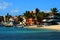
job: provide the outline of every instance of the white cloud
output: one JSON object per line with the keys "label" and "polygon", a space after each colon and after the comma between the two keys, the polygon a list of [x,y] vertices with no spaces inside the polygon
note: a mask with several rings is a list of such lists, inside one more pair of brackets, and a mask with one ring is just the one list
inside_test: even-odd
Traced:
{"label": "white cloud", "polygon": [[11,10],[11,13],[15,13],[19,12],[19,9],[14,9],[16,10]]}
{"label": "white cloud", "polygon": [[52,11],[46,10],[40,10],[46,13],[50,12]]}
{"label": "white cloud", "polygon": [[12,3],[4,2],[6,1],[1,1],[0,4],[0,10],[4,10],[8,8],[8,7],[12,5]]}

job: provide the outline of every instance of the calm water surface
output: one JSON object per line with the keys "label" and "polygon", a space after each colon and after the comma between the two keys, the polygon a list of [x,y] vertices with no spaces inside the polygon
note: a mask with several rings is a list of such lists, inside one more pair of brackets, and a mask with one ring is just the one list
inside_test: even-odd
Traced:
{"label": "calm water surface", "polygon": [[27,28],[22,28],[10,27],[0,27],[0,40],[60,40],[60,31],[53,30],[43,29],[39,29]]}

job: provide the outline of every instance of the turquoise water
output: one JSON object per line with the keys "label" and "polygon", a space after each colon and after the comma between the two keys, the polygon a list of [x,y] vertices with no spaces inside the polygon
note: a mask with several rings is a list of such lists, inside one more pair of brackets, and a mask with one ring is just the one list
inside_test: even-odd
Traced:
{"label": "turquoise water", "polygon": [[27,28],[23,28],[11,27],[0,27],[0,40],[60,40],[60,32],[58,31],[57,33],[57,30],[52,30],[46,29],[42,29],[38,28],[40,29]]}

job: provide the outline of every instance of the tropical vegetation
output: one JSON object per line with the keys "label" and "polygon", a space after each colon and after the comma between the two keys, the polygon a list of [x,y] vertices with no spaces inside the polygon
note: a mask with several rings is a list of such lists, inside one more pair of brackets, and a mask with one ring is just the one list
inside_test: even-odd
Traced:
{"label": "tropical vegetation", "polygon": [[[23,24],[23,19],[24,21],[23,17],[27,20],[30,18],[32,18],[32,21],[36,24],[38,25],[43,24],[43,20],[50,16],[58,16],[60,19],[60,13],[59,13],[57,8],[51,8],[51,11],[50,12],[46,12],[42,11],[37,8],[36,7],[35,11],[29,11],[29,10],[24,12],[23,15],[18,15],[16,19],[13,18],[16,22],[20,23],[21,21]],[[11,17],[14,17],[10,15],[9,14],[8,12],[6,16],[5,14],[5,21],[8,22]],[[4,21],[4,17],[2,16],[0,16],[0,22]],[[17,20],[18,21],[16,21],[16,20]],[[34,20],[35,20],[35,21],[34,22]]]}

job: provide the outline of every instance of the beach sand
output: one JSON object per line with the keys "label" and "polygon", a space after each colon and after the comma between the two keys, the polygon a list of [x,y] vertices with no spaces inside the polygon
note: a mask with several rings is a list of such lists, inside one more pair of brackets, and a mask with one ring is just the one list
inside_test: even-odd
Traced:
{"label": "beach sand", "polygon": [[40,28],[51,29],[56,30],[60,30],[60,25],[54,25],[50,26],[44,26]]}
{"label": "beach sand", "polygon": [[36,26],[38,25],[33,25],[35,26],[28,26],[28,28],[37,28],[48,29],[56,30],[60,30],[60,25],[54,25],[48,26],[44,26],[40,27],[42,26],[38,27]]}

